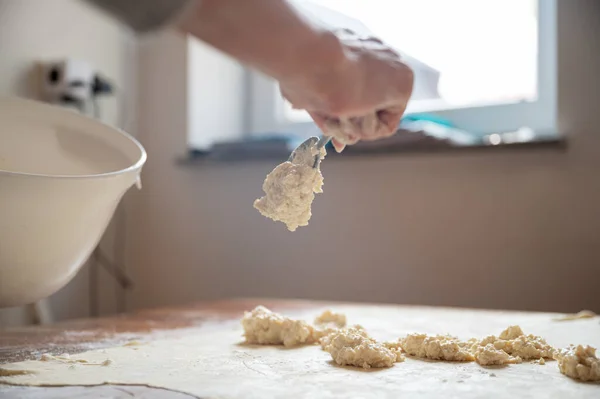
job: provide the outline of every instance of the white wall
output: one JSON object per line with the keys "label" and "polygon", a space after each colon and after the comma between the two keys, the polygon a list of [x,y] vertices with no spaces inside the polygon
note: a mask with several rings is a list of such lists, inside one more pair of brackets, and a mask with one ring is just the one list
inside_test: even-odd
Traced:
{"label": "white wall", "polygon": [[[569,140],[569,151],[533,150],[332,159],[324,161],[325,193],[316,198],[310,225],[293,233],[259,215],[252,207],[253,200],[261,195],[261,183],[274,164],[266,162],[188,167],[175,165],[174,160],[185,152],[186,128],[185,39],[169,33],[141,51],[140,130],[150,158],[144,174],[144,188],[136,199],[135,228],[128,254],[138,286],[131,299],[135,308],[233,296],[294,297],[567,311],[588,308],[599,310],[600,248],[600,113],[596,110],[600,99],[600,55],[596,44],[600,39],[600,3],[594,0],[559,0],[560,123]],[[157,79],[168,71],[172,80]]]}
{"label": "white wall", "polygon": [[[0,0],[0,96],[17,96],[38,98],[38,79],[35,62],[59,59],[69,56],[89,61],[102,73],[115,82],[119,97],[102,101],[103,121],[126,128],[130,132],[135,132],[135,98],[130,94],[135,91],[135,74],[137,59],[135,42],[132,35],[125,29],[79,0]],[[72,283],[49,299],[54,315],[58,319],[87,316],[88,312],[88,271],[85,267]],[[113,280],[101,272],[100,291],[104,296],[100,299],[101,311],[114,311],[116,290]],[[0,311],[0,327],[28,322],[28,316],[21,308]],[[105,245],[111,255],[113,250],[110,246],[114,231],[109,231]]]}

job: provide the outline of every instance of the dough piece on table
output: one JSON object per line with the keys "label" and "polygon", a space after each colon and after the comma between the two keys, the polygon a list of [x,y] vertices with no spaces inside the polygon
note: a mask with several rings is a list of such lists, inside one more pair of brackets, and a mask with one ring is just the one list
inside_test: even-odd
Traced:
{"label": "dough piece on table", "polygon": [[316,317],[314,323],[315,325],[332,324],[340,328],[345,327],[347,322],[346,317],[344,314],[332,312],[331,310],[325,310],[323,313]]}
{"label": "dough piece on table", "polygon": [[[320,166],[314,168],[305,164],[295,164],[288,161],[277,166],[272,172],[267,175],[262,188],[266,195],[254,202],[254,207],[264,216],[276,221],[282,221],[290,231],[295,231],[298,227],[307,225],[312,215],[311,206],[316,193],[322,193],[323,177],[320,170]],[[325,157],[325,149],[321,148],[321,156]],[[314,156],[318,153],[315,147]]]}
{"label": "dough piece on table", "polygon": [[491,344],[496,350],[503,351],[512,356],[524,360],[538,360],[542,358],[548,359],[552,359],[556,350],[551,346],[542,338],[531,334],[525,335],[519,326],[511,326],[500,333],[499,337],[493,336],[488,336],[472,347],[472,352],[477,352],[478,347],[484,347]]}
{"label": "dough piece on table", "polygon": [[510,364],[521,363],[521,358],[511,356],[503,350],[496,349],[491,342],[483,346],[477,346],[473,352],[475,357],[475,361],[479,364],[483,366],[494,365],[501,365]]}
{"label": "dough piece on table", "polygon": [[434,336],[429,336],[425,334],[410,334],[401,340],[400,344],[403,350],[408,354],[416,357],[434,360],[457,361],[471,361],[475,360],[474,356],[469,350],[469,343],[461,341],[454,337],[438,335]]}
{"label": "dough piece on table", "polygon": [[562,317],[556,318],[555,317],[554,321],[565,321],[576,320],[580,319],[593,318],[597,316],[596,313],[593,312],[589,310],[583,310],[575,314],[566,315]]}
{"label": "dough piece on table", "polygon": [[332,312],[331,310],[327,310],[315,318],[314,324],[315,326],[315,330],[314,335],[317,341],[319,341],[323,338],[336,331],[346,326],[346,317],[344,314]]}
{"label": "dough piece on table", "polygon": [[596,355],[596,349],[589,346],[576,345],[560,350],[555,353],[554,357],[558,362],[558,366],[561,373],[571,378],[583,381],[600,381],[600,360]]}
{"label": "dough piece on table", "polygon": [[322,349],[326,351],[326,348],[330,343],[332,339],[335,335],[341,331],[349,333],[354,333],[362,336],[366,338],[372,339],[367,333],[363,327],[359,325],[353,325],[355,326],[348,327],[341,329],[337,328],[321,330],[316,330],[316,334],[318,335],[318,341]]}
{"label": "dough piece on table", "polygon": [[363,330],[355,328],[350,328],[346,329],[341,329],[323,338],[321,341],[322,348],[329,353],[336,364],[343,366],[350,366],[361,367],[365,369],[376,368],[392,367],[394,363],[400,361],[396,352],[392,351],[368,336]]}
{"label": "dough piece on table", "polygon": [[315,343],[314,328],[304,321],[298,320],[294,320],[273,312],[262,306],[257,306],[254,310],[245,313],[241,322],[244,330],[244,335],[247,343],[251,344],[270,345],[282,345],[289,347]]}
{"label": "dough piece on table", "polygon": [[382,343],[382,345],[391,351],[396,355],[396,362],[402,362],[405,360],[405,356],[404,356],[400,341],[387,341]]}

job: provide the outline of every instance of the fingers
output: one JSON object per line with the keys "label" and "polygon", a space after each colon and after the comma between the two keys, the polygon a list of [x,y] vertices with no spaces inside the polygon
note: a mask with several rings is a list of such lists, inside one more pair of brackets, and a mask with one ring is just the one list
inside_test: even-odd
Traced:
{"label": "fingers", "polygon": [[393,111],[387,111],[385,110],[377,112],[377,119],[379,120],[380,124],[381,133],[380,134],[386,137],[394,134],[398,128],[403,114],[403,112]]}
{"label": "fingers", "polygon": [[337,153],[340,153],[345,149],[346,145],[338,141],[337,139],[333,138],[332,141],[333,146]]}
{"label": "fingers", "polygon": [[316,112],[307,111],[310,116],[322,132],[326,133],[327,126],[326,126],[328,118]]}

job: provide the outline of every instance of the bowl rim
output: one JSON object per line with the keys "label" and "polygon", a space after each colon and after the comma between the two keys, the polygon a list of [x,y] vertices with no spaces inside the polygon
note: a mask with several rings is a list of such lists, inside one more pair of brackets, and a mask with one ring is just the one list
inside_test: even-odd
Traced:
{"label": "bowl rim", "polygon": [[140,152],[140,156],[136,162],[126,168],[114,171],[94,174],[68,175],[21,172],[11,171],[0,169],[0,176],[15,176],[35,178],[43,178],[73,180],[105,178],[129,173],[142,168],[147,159],[147,155],[146,151],[139,141],[134,137],[120,128],[110,125],[101,121],[73,111],[70,111],[59,106],[50,104],[35,100],[12,97],[0,97],[0,105],[3,103],[11,103],[15,104],[20,103],[27,106],[50,109],[54,112],[58,112],[69,113],[69,116],[74,116],[88,121],[93,124],[99,125],[112,130],[128,139],[137,147]]}

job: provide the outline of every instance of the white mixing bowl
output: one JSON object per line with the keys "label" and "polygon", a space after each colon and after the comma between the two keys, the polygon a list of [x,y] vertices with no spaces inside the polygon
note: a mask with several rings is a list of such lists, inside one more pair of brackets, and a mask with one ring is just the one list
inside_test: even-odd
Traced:
{"label": "white mixing bowl", "polygon": [[138,182],[142,167],[146,160],[145,150],[135,139],[123,132],[67,109],[22,99],[0,99],[0,308],[31,303],[51,295],[69,282],[88,258],[101,238],[121,198],[130,187]]}

